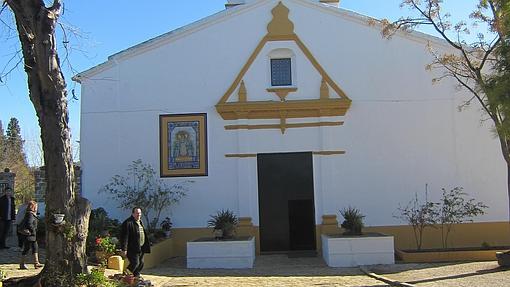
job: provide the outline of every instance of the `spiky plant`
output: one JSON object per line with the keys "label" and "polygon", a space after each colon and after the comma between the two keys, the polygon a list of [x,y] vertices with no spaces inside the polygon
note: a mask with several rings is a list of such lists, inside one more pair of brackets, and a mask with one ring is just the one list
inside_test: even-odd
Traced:
{"label": "spiky plant", "polygon": [[362,228],[364,227],[363,220],[364,217],[358,209],[353,207],[349,207],[341,210],[340,209],[340,213],[345,220],[342,222],[341,227],[345,229],[346,229],[345,235],[361,235],[362,233]]}
{"label": "spiky plant", "polygon": [[222,230],[223,236],[222,234],[222,239],[227,239],[232,237],[239,222],[237,216],[229,209],[219,211],[214,215],[209,216],[212,218],[208,222],[208,227],[213,227],[214,230]]}

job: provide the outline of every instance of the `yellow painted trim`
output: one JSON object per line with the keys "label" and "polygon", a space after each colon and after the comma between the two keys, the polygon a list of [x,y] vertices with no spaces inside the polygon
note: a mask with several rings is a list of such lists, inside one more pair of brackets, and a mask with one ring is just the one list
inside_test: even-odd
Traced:
{"label": "yellow painted trim", "polygon": [[[343,116],[350,107],[351,101],[342,90],[329,76],[310,51],[306,46],[293,31],[293,24],[288,17],[288,9],[280,1],[277,6],[272,10],[273,18],[268,25],[268,31],[267,35],[263,37],[244,65],[234,81],[216,105],[217,111],[224,120],[247,119],[274,119],[297,118],[331,116]],[[240,84],[244,76],[262,49],[268,41],[294,41],[312,65],[319,73],[323,79],[321,83],[320,100],[312,100],[284,101],[287,94],[280,89],[281,93],[274,90],[283,102],[277,103],[270,101],[248,102],[227,102],[231,95]],[[326,98],[326,96],[323,82],[327,83],[338,95],[340,99],[329,99],[329,90]],[[279,111],[286,111],[284,118]],[[309,105],[313,107],[306,107]]]}
{"label": "yellow painted trim", "polygon": [[316,151],[318,152],[313,152],[313,155],[341,155],[347,153],[344,151]]}
{"label": "yellow painted trim", "polygon": [[329,97],[329,89],[327,84],[325,80],[323,79],[321,80],[320,93],[320,99],[328,99]]}
{"label": "yellow painted trim", "polygon": [[257,154],[225,154],[225,157],[230,158],[256,158],[257,156]]}
{"label": "yellow painted trim", "polygon": [[403,261],[407,263],[422,263],[441,262],[464,261],[493,261],[497,260],[496,256],[496,252],[502,252],[508,250],[486,250],[464,251],[435,252],[405,252],[397,249],[396,252],[397,256]]}
{"label": "yellow painted trim", "polygon": [[319,63],[308,49],[305,44],[301,41],[297,35],[294,35],[296,43],[311,62],[313,66],[317,69],[322,76],[323,78],[333,89],[338,94],[340,98],[344,99],[350,102],[351,101],[346,95],[343,91],[330,77]]}
{"label": "yellow painted trim", "polygon": [[246,102],[247,100],[247,92],[244,82],[245,81],[241,81],[240,87],[238,93],[238,98],[239,102]]}
{"label": "yellow painted trim", "polygon": [[[225,154],[225,157],[230,158],[253,158],[257,157],[257,154],[251,153],[248,153],[244,154]],[[347,153],[344,151],[313,151],[312,154],[315,155],[341,155]]]}
{"label": "yellow painted trim", "polygon": [[276,94],[280,99],[282,102],[286,100],[287,95],[291,92],[296,92],[297,90],[297,88],[285,88],[281,87],[279,88],[271,88],[265,89],[269,92],[272,92]]}
{"label": "yellow painted trim", "polygon": [[267,41],[267,37],[264,37],[259,43],[248,59],[248,60],[242,68],[241,70],[234,81],[218,103],[219,104],[226,103],[226,102],[230,96],[234,91],[241,81],[246,72],[249,68],[266,43]]}
{"label": "yellow painted trim", "polygon": [[172,237],[163,241],[159,242],[151,247],[151,253],[144,255],[144,268],[151,268],[155,267],[160,264],[164,261],[174,256],[175,251],[174,250],[174,241]]}
{"label": "yellow painted trim", "polygon": [[[298,128],[311,127],[334,126],[340,126],[344,124],[343,120],[336,122],[327,122],[305,123],[286,123],[284,127],[287,129],[290,128]],[[249,130],[260,129],[281,129],[281,125],[279,124],[261,124],[259,125],[226,125],[225,128],[227,130],[234,130],[245,129]]]}
{"label": "yellow painted trim", "polygon": [[216,105],[216,108],[224,120],[249,119],[281,119],[281,112],[287,113],[285,118],[325,117],[330,116],[344,116],[349,108],[352,102],[341,99],[331,99],[299,100],[282,102],[268,101],[254,101],[242,103],[238,102],[231,102]]}
{"label": "yellow painted trim", "polygon": [[[486,242],[492,246],[510,246],[510,230],[508,222],[486,222],[484,223],[470,223],[454,225],[451,237],[452,247],[474,247],[481,246],[481,242]],[[186,256],[186,242],[194,240],[203,237],[209,237],[213,236],[211,228],[174,228],[172,231],[172,238],[164,242],[163,249],[159,249],[159,243],[152,247],[152,252],[145,257],[147,267],[147,256],[160,255],[167,258],[174,256]],[[390,226],[368,227],[363,229],[364,232],[378,232],[388,234],[394,236],[396,249],[412,249],[414,245],[413,241],[412,228],[406,225]],[[342,232],[336,220],[336,215],[322,215],[322,224],[316,225],[316,235],[317,251],[320,252],[321,248],[321,234],[338,234]],[[260,242],[259,227],[253,225],[250,218],[240,218],[240,222],[237,232],[237,236],[255,236],[256,240],[256,255],[260,254]],[[441,239],[437,229],[432,229],[425,232],[424,244],[424,248],[439,248]],[[469,255],[476,260],[481,257],[473,257],[476,255]]]}
{"label": "yellow painted trim", "polygon": [[292,21],[288,17],[289,13],[289,9],[280,1],[272,10],[271,12],[273,16],[272,20],[270,22],[267,26],[268,35],[273,36],[281,36],[290,35],[294,34],[294,25]]}

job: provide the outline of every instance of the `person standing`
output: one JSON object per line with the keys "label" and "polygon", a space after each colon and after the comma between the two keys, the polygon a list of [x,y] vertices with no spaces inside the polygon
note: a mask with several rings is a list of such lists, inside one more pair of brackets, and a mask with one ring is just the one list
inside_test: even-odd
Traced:
{"label": "person standing", "polygon": [[131,271],[135,277],[139,277],[144,265],[143,259],[144,253],[150,253],[150,244],[147,233],[141,220],[142,212],[141,208],[136,207],[132,209],[132,215],[124,221],[121,226],[120,243],[123,257],[128,257],[129,263],[127,269]]}
{"label": "person standing", "polygon": [[4,195],[0,197],[0,249],[7,249],[10,248],[6,246],[6,239],[12,223],[15,219],[15,200],[10,187],[6,187],[4,190]]}
{"label": "person standing", "polygon": [[23,242],[24,238],[22,234],[19,233],[21,224],[22,224],[23,220],[25,217],[26,212],[29,201],[26,201],[25,203],[18,207],[18,212],[17,210],[15,221],[17,228],[17,230],[18,246],[20,249],[21,252],[23,249]]}
{"label": "person standing", "polygon": [[38,250],[38,244],[36,238],[38,218],[37,217],[37,203],[34,201],[29,201],[27,205],[25,216],[19,228],[24,233],[25,229],[27,233],[22,235],[23,241],[23,250],[21,256],[20,269],[27,269],[25,264],[26,260],[26,256],[29,250],[32,249],[32,253],[34,257],[34,268],[37,269],[43,266],[39,263]]}

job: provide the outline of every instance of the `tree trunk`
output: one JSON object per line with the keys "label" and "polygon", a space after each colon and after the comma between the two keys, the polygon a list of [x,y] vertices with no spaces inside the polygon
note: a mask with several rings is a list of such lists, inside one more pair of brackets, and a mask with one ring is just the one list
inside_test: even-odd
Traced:
{"label": "tree trunk", "polygon": [[[86,260],[85,247],[90,209],[90,205],[87,200],[76,196],[74,186],[74,174],[68,122],[67,97],[66,84],[62,73],[56,48],[55,29],[60,12],[61,6],[60,0],[54,0],[52,7],[46,7],[43,0],[6,0],[14,15],[23,53],[25,68],[28,78],[29,96],[35,108],[41,130],[41,136],[44,153],[45,166],[47,184],[46,191],[46,259],[45,266],[41,274],[43,286],[70,286],[70,282],[77,273],[86,272]],[[52,225],[53,213],[64,213],[66,224],[59,226]],[[65,238],[64,233],[74,229],[77,233],[69,240]]]}

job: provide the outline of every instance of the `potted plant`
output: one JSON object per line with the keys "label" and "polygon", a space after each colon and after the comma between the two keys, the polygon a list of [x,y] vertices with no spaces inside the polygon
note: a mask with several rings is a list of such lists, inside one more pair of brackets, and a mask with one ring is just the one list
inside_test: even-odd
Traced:
{"label": "potted plant", "polygon": [[[221,239],[228,239],[232,238],[239,222],[237,216],[229,209],[218,211],[216,215],[211,215],[211,219],[208,222],[208,227],[213,227],[215,233],[215,237],[219,237]],[[216,232],[221,230],[221,236],[220,234]]]}
{"label": "potted plant", "polygon": [[171,219],[168,217],[166,217],[161,223],[160,225],[162,229],[165,233],[165,237],[168,238],[170,237],[172,224]]}
{"label": "potted plant", "polygon": [[339,211],[344,219],[341,225],[346,231],[341,234],[321,234],[322,248],[322,255],[327,265],[331,267],[353,267],[362,265],[385,264],[394,264],[394,237],[378,233],[363,233],[362,228],[364,227],[363,220],[365,217],[357,208],[349,207]]}
{"label": "potted plant", "polygon": [[108,258],[111,256],[115,254],[115,252],[116,246],[111,237],[98,237],[97,236],[96,241],[95,250],[96,248],[95,254],[97,259],[100,264],[106,264]]}
{"label": "potted plant", "polygon": [[357,208],[351,207],[346,208],[342,209],[344,210],[340,210],[340,213],[345,220],[342,222],[341,227],[345,229],[344,235],[361,235],[362,233],[362,229],[364,226],[363,219],[365,216],[361,214],[361,213]]}

